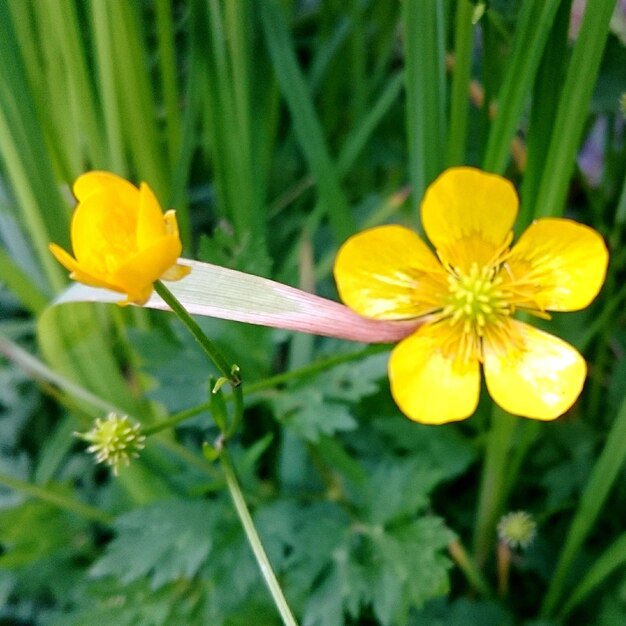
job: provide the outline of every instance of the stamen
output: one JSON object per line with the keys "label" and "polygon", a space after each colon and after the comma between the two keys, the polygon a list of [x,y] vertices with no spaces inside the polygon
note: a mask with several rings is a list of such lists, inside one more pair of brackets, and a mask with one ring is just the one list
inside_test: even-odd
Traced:
{"label": "stamen", "polygon": [[458,269],[447,264],[448,299],[440,314],[442,321],[447,319],[449,331],[444,340],[444,352],[453,355],[464,363],[474,359],[482,361],[483,340],[501,346],[505,345],[504,341],[509,333],[509,327],[503,322],[510,316],[514,309],[508,290],[503,288],[504,280],[500,271],[500,263],[509,255],[508,246],[512,236],[507,238],[506,243],[495,252],[493,257],[494,263],[481,267],[475,262],[471,264],[467,273],[463,273]]}

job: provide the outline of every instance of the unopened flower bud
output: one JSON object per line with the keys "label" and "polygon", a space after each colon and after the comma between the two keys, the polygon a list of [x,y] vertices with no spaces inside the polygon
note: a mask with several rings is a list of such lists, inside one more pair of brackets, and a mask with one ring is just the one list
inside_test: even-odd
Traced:
{"label": "unopened flower bud", "polygon": [[535,537],[536,533],[536,524],[531,515],[524,511],[518,511],[509,513],[501,518],[497,527],[498,535],[501,541],[507,544],[510,548],[514,549],[518,547],[526,548],[531,544]]}
{"label": "unopened flower bud", "polygon": [[139,457],[139,451],[145,447],[145,436],[141,434],[141,424],[130,424],[128,416],[110,412],[106,418],[98,418],[93,429],[85,433],[74,433],[80,438],[92,444],[86,450],[94,454],[97,463],[107,463],[112,469],[113,473],[117,476],[121,466],[128,466],[131,459]]}

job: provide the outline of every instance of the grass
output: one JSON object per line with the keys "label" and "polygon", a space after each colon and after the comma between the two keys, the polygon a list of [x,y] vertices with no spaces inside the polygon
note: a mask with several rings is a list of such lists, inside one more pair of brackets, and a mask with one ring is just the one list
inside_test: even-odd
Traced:
{"label": "grass", "polygon": [[[623,517],[624,425],[624,230],[626,207],[624,116],[619,104],[626,50],[615,31],[615,0],[596,0],[572,36],[571,0],[491,2],[482,17],[470,0],[384,2],[324,0],[312,4],[273,0],[152,0],[142,3],[93,0],[8,0],[0,5],[0,388],[0,484],[0,583],[6,591],[0,619],[42,624],[280,623],[228,498],[237,482],[252,514],[245,527],[276,574],[296,618],[308,624],[532,623],[591,623],[606,626],[626,621]],[[521,194],[519,230],[540,217],[568,216],[602,232],[612,253],[605,288],[588,310],[552,319],[550,329],[583,351],[590,372],[585,388],[574,408],[554,423],[539,423],[503,415],[485,395],[470,420],[431,429],[406,421],[391,400],[385,370],[386,352],[332,340],[198,317],[199,329],[224,353],[223,374],[236,362],[243,378],[242,422],[235,435],[228,430],[228,473],[217,462],[235,394],[209,395],[216,377],[174,316],[99,304],[49,304],[68,285],[64,271],[47,251],[51,240],[69,248],[72,180],[85,171],[102,168],[151,185],[164,207],[176,208],[186,256],[265,276],[337,299],[330,269],[339,244],[362,228],[392,221],[419,229],[419,207],[426,188],[448,165],[469,164],[508,176]],[[150,434],[145,452],[115,479],[90,459],[71,432],[88,430],[94,418],[112,409],[126,412]],[[538,540],[505,567],[495,528],[502,513],[522,509],[538,521]],[[599,119],[606,125],[600,141],[591,146],[589,133]],[[585,153],[601,171],[598,178],[586,168]]]}

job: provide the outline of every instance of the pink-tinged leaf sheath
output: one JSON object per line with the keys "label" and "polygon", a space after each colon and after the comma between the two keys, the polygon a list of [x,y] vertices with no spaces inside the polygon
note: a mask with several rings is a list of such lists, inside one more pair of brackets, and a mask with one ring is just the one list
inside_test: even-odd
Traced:
{"label": "pink-tinged leaf sheath", "polygon": [[[191,271],[188,276],[167,286],[190,314],[212,317],[368,343],[387,343],[396,342],[413,333],[425,320],[385,321],[364,318],[341,304],[268,279],[214,265],[186,259],[179,259],[180,264],[190,267]],[[57,299],[56,303],[84,301],[115,302],[120,296],[107,290],[76,284],[70,287]],[[144,306],[167,311],[167,305],[154,292]]]}

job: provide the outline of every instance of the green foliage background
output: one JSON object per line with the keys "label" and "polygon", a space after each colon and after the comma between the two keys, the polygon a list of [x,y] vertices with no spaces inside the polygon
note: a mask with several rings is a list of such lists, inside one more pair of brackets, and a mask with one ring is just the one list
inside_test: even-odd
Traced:
{"label": "green foliage background", "polygon": [[[623,2],[593,0],[575,38],[570,33],[571,0],[384,0],[4,0],[0,5],[0,352],[0,619],[3,623],[77,625],[271,625],[280,623],[229,499],[220,468],[202,457],[201,446],[219,435],[206,401],[215,373],[174,316],[102,305],[48,306],[66,284],[65,272],[46,250],[50,240],[68,247],[72,181],[83,171],[102,168],[151,185],[165,207],[176,207],[187,256],[240,269],[336,298],[330,271],[337,246],[357,229],[392,221],[420,229],[417,210],[425,188],[447,165],[470,164],[505,175],[518,185],[522,202],[519,229],[537,217],[566,215],[597,228],[606,238],[612,254],[605,290],[588,310],[553,318],[549,328],[582,350],[589,364],[589,379],[581,399],[569,413],[552,424],[502,416],[484,394],[477,413],[466,422],[434,428],[414,424],[402,417],[390,398],[386,376],[387,350],[215,320],[199,320],[204,330],[242,370],[246,417],[231,450],[257,526],[290,604],[303,626],[367,625],[626,624],[626,556],[624,468],[626,453],[626,376],[624,316],[625,124],[619,101],[626,89]],[[189,420],[150,437],[141,457],[115,479],[93,461],[72,433],[84,430],[114,406],[148,427],[189,408]],[[502,513],[522,508],[536,517],[539,535],[529,550],[514,553],[510,573],[498,582],[495,526]]]}

